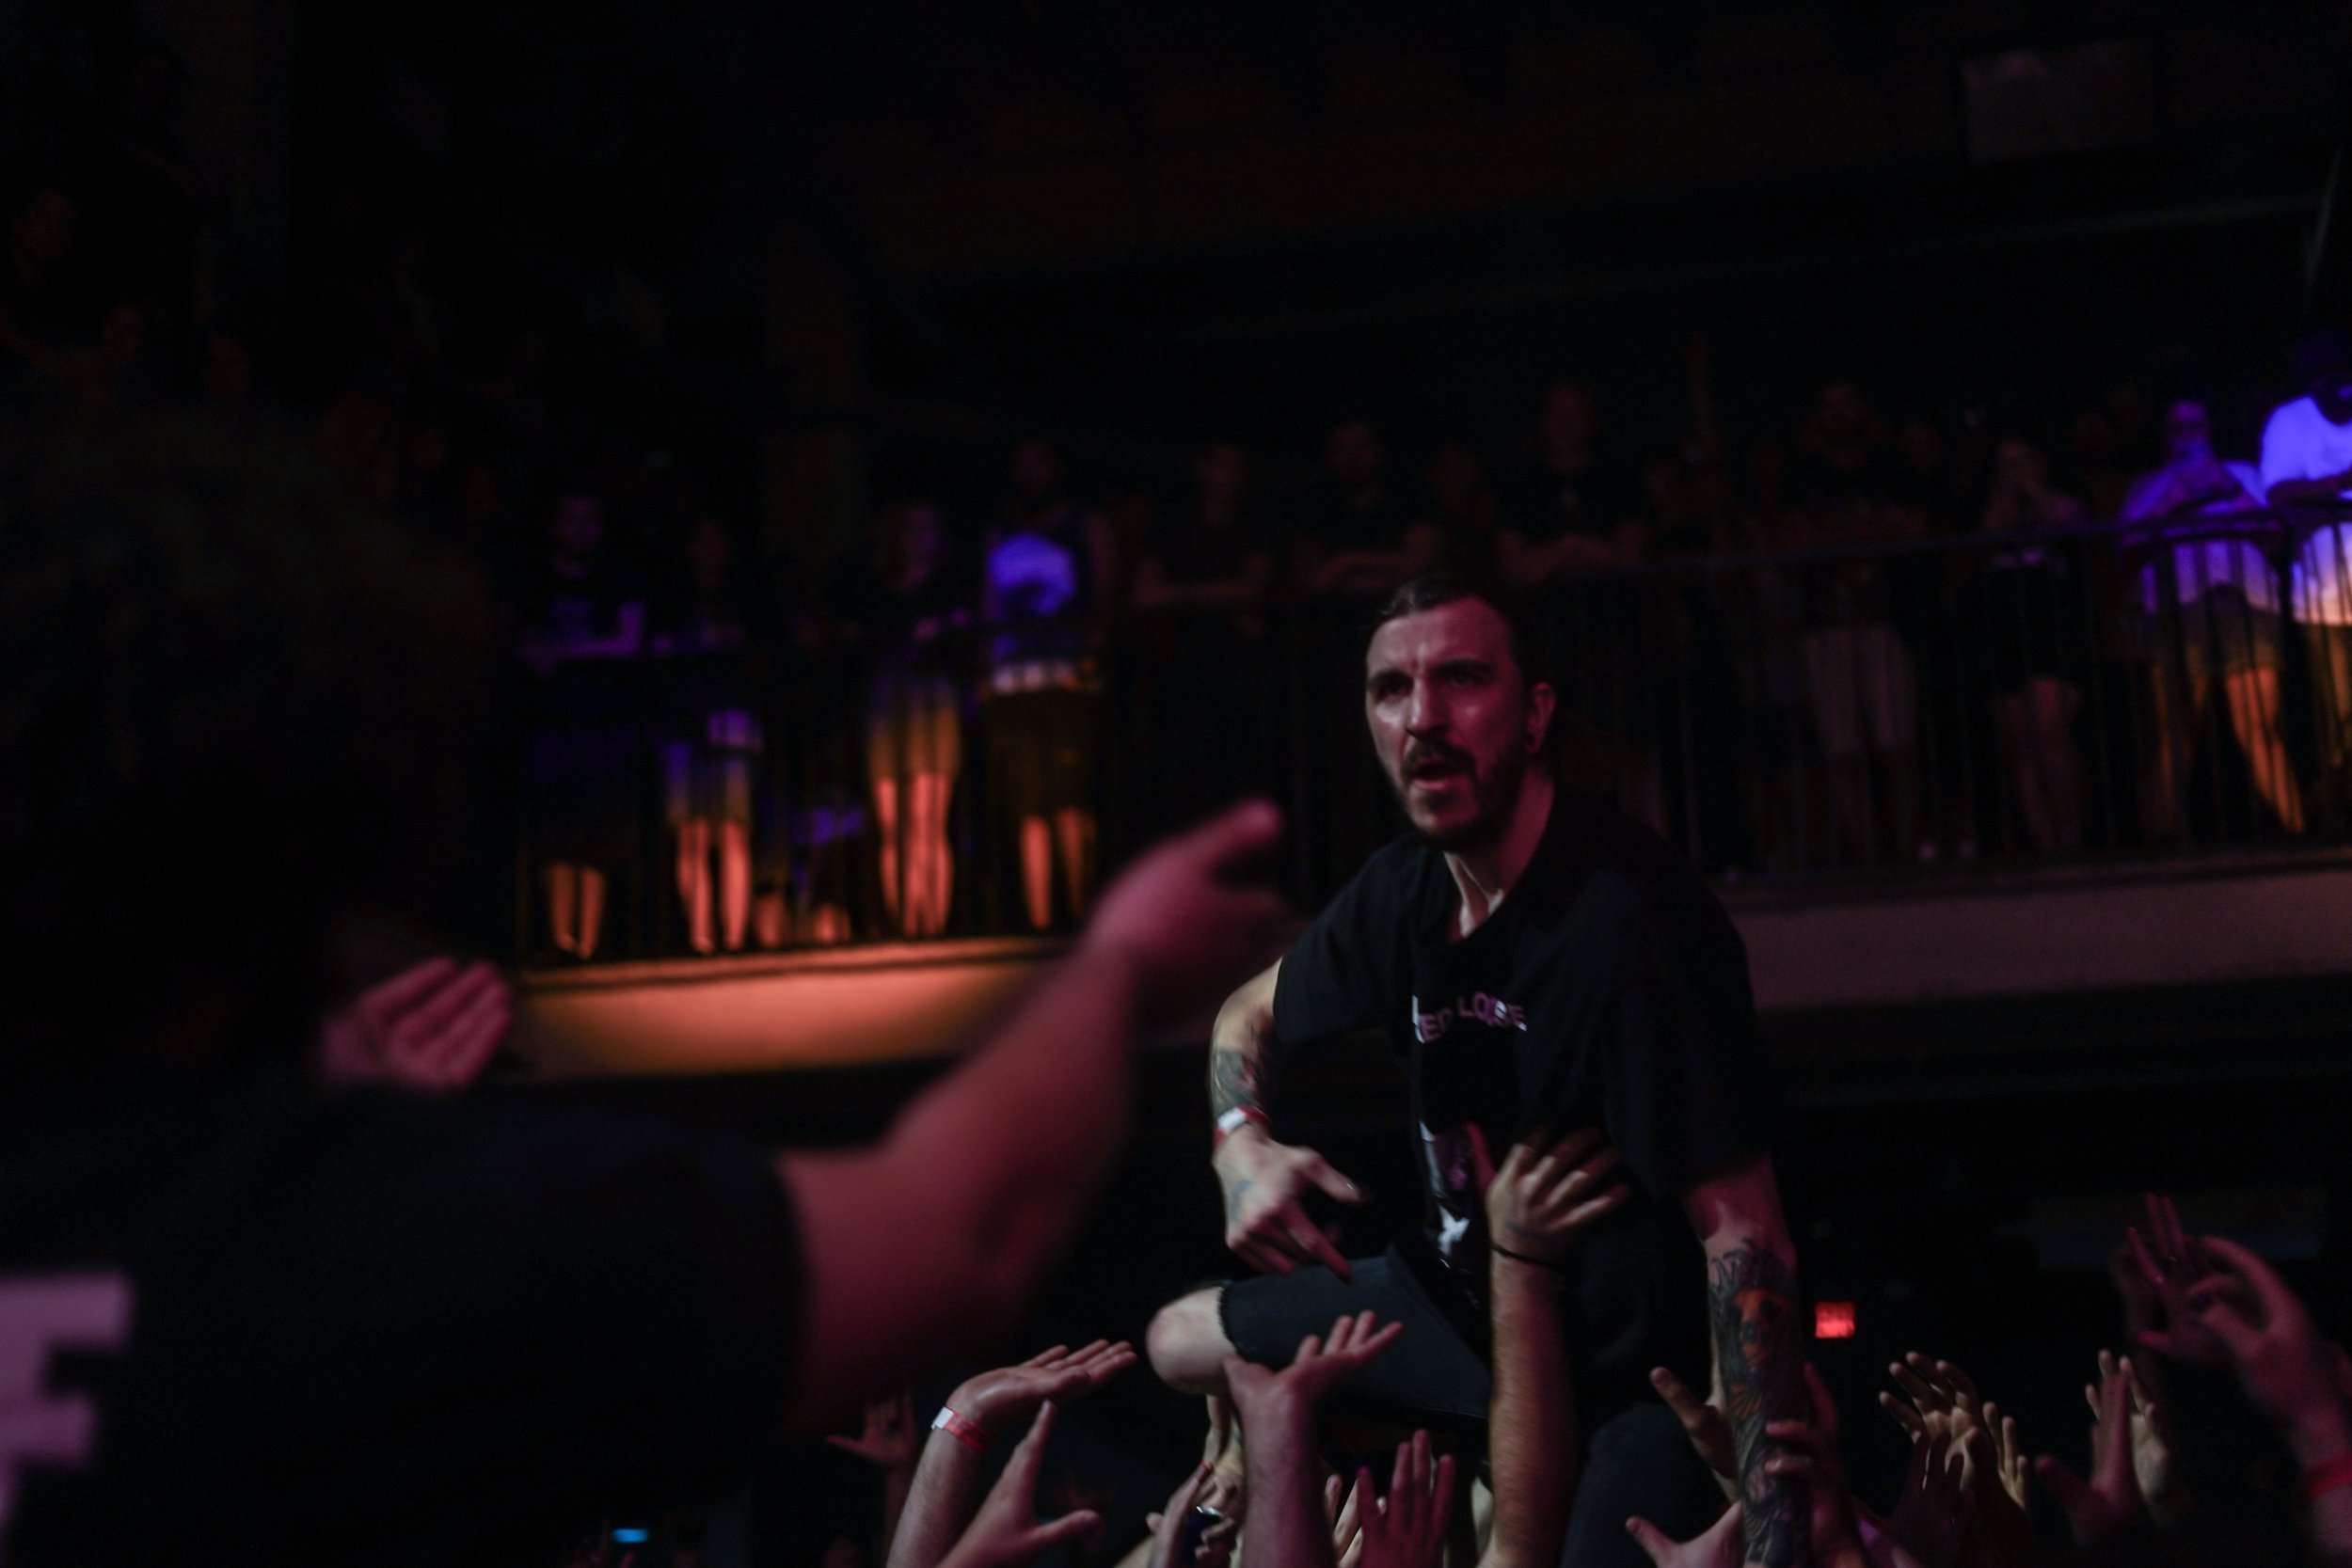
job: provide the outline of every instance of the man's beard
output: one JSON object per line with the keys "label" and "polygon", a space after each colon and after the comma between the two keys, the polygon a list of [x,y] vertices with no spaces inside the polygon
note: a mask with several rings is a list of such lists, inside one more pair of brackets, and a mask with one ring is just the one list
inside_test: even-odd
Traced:
{"label": "man's beard", "polygon": [[1515,804],[1526,774],[1529,758],[1523,750],[1510,749],[1498,758],[1490,770],[1479,768],[1474,764],[1467,768],[1475,810],[1466,820],[1438,830],[1424,829],[1414,817],[1410,802],[1411,776],[1408,768],[1403,782],[1394,785],[1397,798],[1416,833],[1424,843],[1443,852],[1455,853],[1485,847],[1501,836],[1509,809]]}

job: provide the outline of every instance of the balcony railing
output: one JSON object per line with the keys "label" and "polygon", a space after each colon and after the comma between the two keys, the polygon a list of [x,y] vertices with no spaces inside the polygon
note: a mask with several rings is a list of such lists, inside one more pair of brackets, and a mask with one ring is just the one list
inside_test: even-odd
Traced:
{"label": "balcony railing", "polygon": [[[1958,535],[1661,561],[1555,581],[1531,597],[1566,726],[1560,764],[1575,784],[1613,795],[1719,879],[1933,873],[2089,858],[2168,856],[2219,845],[2344,843],[2352,740],[2352,628],[2296,619],[2289,568],[2324,516],[2265,512],[2164,523]],[[1269,604],[1246,614],[1131,613],[1095,630],[1087,657],[991,675],[971,654],[916,675],[853,635],[821,640],[775,656],[755,699],[756,732],[683,734],[675,705],[652,698],[629,758],[606,749],[607,801],[628,821],[607,834],[608,925],[598,956],[653,958],[692,953],[678,844],[707,845],[712,946],[729,948],[727,905],[744,906],[741,950],[1029,932],[1070,926],[1103,864],[1246,792],[1272,796],[1293,823],[1280,879],[1311,909],[1403,825],[1366,739],[1360,689],[1370,602],[1328,599]],[[544,955],[545,845],[526,827],[518,861],[516,930],[524,953]],[[646,659],[639,688],[661,692],[661,660]]]}

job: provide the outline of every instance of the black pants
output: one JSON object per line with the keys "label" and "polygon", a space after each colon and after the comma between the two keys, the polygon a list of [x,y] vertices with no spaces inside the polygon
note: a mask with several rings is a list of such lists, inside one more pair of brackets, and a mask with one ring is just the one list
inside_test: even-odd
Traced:
{"label": "black pants", "polygon": [[[1354,1281],[1343,1281],[1323,1267],[1236,1281],[1220,1291],[1219,1315],[1226,1338],[1243,1356],[1268,1366],[1287,1366],[1304,1337],[1327,1333],[1336,1319],[1368,1309],[1405,1327],[1399,1340],[1343,1387],[1340,1398],[1348,1408],[1367,1416],[1439,1429],[1482,1442],[1492,1379],[1485,1353],[1394,1248],[1383,1257],[1351,1261]],[[1586,1455],[1561,1563],[1566,1568],[1647,1568],[1648,1559],[1624,1528],[1629,1516],[1642,1515],[1677,1541],[1700,1533],[1721,1512],[1723,1499],[1713,1477],[1693,1452],[1677,1419],[1661,1402],[1618,1403],[1579,1410]]]}

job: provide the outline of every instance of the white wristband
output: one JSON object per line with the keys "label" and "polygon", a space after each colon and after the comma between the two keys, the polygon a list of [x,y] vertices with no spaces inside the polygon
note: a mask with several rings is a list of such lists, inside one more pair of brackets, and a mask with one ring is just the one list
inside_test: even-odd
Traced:
{"label": "white wristband", "polygon": [[1245,1125],[1255,1124],[1263,1128],[1266,1125],[1267,1119],[1264,1114],[1253,1107],[1237,1106],[1229,1109],[1218,1117],[1216,1123],[1216,1142],[1220,1143]]}

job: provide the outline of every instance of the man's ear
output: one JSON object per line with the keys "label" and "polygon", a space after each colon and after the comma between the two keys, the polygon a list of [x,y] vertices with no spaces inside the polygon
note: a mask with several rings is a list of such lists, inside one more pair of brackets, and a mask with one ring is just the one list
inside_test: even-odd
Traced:
{"label": "man's ear", "polygon": [[1530,686],[1527,696],[1527,721],[1525,736],[1525,749],[1532,755],[1546,750],[1556,707],[1556,694],[1549,683],[1538,682]]}

